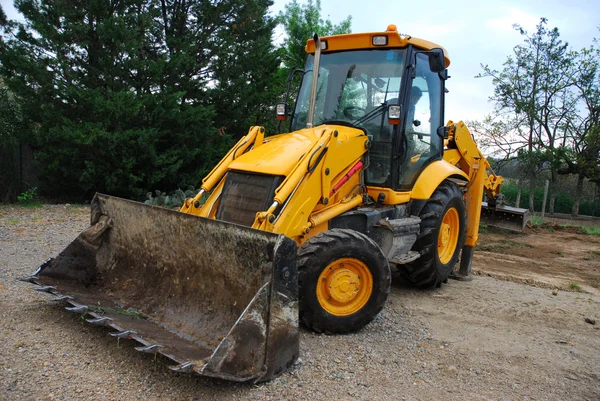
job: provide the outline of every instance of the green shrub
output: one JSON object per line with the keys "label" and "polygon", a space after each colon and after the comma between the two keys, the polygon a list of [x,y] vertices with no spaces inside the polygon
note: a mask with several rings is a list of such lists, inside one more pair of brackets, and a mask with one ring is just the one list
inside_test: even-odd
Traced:
{"label": "green shrub", "polygon": [[154,196],[151,191],[146,194],[147,200],[143,203],[152,205],[159,206],[172,209],[176,208],[180,208],[183,204],[186,198],[190,198],[195,196],[200,190],[189,189],[185,191],[178,189],[168,194],[159,190],[156,190]]}
{"label": "green shrub", "polygon": [[[554,213],[560,213],[571,214],[574,201],[569,193],[561,191],[556,194],[554,209]],[[600,216],[600,201],[582,200],[580,202],[579,214],[591,216]],[[518,190],[517,183],[508,181],[503,184],[501,189],[508,205],[515,206]],[[534,210],[540,212],[542,207],[544,191],[544,187],[539,187],[534,189]],[[523,187],[521,193],[521,198],[520,207],[528,208],[529,202],[529,188]],[[549,197],[546,203],[546,208],[549,208]]]}
{"label": "green shrub", "polygon": [[31,187],[26,191],[20,194],[17,198],[18,204],[25,207],[41,207],[41,203],[37,199],[37,187]]}

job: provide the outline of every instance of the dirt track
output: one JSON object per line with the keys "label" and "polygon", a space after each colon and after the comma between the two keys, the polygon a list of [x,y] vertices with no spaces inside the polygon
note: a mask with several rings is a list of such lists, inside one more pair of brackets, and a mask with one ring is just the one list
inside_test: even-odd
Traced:
{"label": "dirt track", "polygon": [[525,234],[512,233],[490,232],[482,234],[476,254],[476,261],[474,270],[480,274],[486,274],[496,278],[518,282],[532,284],[542,287],[572,290],[571,286],[580,287],[583,291],[596,295],[600,295],[600,237],[578,234],[578,227],[563,227],[555,224],[542,228],[529,229]]}
{"label": "dirt track", "polygon": [[[472,282],[451,282],[434,291],[417,291],[408,287],[395,274],[392,292],[384,311],[362,332],[344,336],[325,336],[303,331],[301,338],[301,361],[292,371],[265,385],[243,385],[175,374],[168,370],[166,361],[136,352],[128,342],[117,343],[104,329],[81,323],[76,316],[49,302],[46,294],[35,293],[31,287],[13,279],[31,273],[46,258],[53,256],[87,225],[88,210],[80,207],[46,206],[41,209],[1,208],[0,216],[0,399],[87,399],[199,399],[264,399],[283,400],[292,399],[489,400],[600,400],[600,297],[597,293],[600,274],[600,237],[585,236],[567,231],[539,231],[523,235],[483,234],[473,267],[479,273]],[[581,292],[567,291],[571,282],[581,286]],[[585,318],[596,320],[595,326],[585,322]],[[557,295],[551,293],[555,287],[559,288]]]}

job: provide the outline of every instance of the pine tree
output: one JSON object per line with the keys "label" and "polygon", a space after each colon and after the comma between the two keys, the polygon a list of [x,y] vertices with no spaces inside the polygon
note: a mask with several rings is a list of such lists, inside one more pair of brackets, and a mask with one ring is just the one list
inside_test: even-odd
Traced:
{"label": "pine tree", "polygon": [[[0,74],[11,91],[21,99],[23,118],[29,122],[26,133],[36,148],[47,195],[89,198],[96,190],[139,199],[147,190],[159,188],[164,190],[199,184],[202,177],[231,145],[230,132],[216,129],[224,125],[248,130],[247,123],[260,118],[268,99],[244,97],[244,103],[235,108],[239,93],[256,93],[266,85],[263,78],[275,73],[277,62],[270,41],[273,25],[265,15],[270,1],[247,2],[242,0],[203,1],[199,0],[17,0],[14,5],[25,17],[25,23],[6,22],[0,44]],[[239,71],[228,71],[232,65],[250,70],[245,81]],[[239,113],[227,113],[223,105],[229,105]],[[263,56],[269,61],[259,67]]]}

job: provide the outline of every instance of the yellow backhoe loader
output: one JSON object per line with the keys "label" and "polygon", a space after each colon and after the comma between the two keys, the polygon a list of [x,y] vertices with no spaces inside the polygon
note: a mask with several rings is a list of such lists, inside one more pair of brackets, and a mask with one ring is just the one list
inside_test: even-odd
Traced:
{"label": "yellow backhoe loader", "polygon": [[[445,82],[450,61],[445,50],[436,44],[399,33],[392,24],[385,32],[352,34],[309,39],[306,46],[308,56],[294,108],[285,103],[276,106],[277,118],[289,124],[289,133],[266,133],[263,127],[253,126],[202,182],[200,194],[186,202],[179,212],[98,194],[92,202],[91,225],[59,255],[43,264],[33,276],[23,279],[37,285],[36,290],[54,294],[54,301],[66,303],[68,310],[85,315],[87,322],[112,328],[113,337],[136,340],[138,351],[161,354],[176,363],[172,370],[241,381],[265,381],[285,371],[299,356],[299,321],[316,332],[345,333],[359,330],[370,322],[383,307],[390,290],[392,265],[399,269],[403,276],[418,287],[438,287],[451,276],[468,279],[481,216],[509,228],[522,229],[527,219],[526,210],[503,207],[500,194],[501,177],[494,175],[463,122],[444,124]],[[484,194],[488,203],[481,213]]]}

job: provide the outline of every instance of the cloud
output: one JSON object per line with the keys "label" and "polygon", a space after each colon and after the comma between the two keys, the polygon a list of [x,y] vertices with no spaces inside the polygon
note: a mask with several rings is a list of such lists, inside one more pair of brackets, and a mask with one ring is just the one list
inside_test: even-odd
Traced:
{"label": "cloud", "polygon": [[509,34],[509,33],[514,32],[513,24],[518,24],[528,31],[532,31],[540,20],[540,16],[531,15],[518,8],[510,7],[503,10],[504,12],[498,17],[489,19],[486,24],[486,28],[490,34],[501,35]]}

